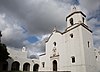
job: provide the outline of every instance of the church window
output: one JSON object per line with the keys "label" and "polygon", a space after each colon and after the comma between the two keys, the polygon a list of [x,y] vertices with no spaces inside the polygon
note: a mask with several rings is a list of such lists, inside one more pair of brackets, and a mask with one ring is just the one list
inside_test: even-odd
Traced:
{"label": "church window", "polygon": [[75,57],[74,56],[70,57],[72,58],[72,63],[75,63]]}
{"label": "church window", "polygon": [[73,34],[70,34],[70,37],[73,38]]}
{"label": "church window", "polygon": [[45,66],[45,62],[42,62],[43,69]]}
{"label": "church window", "polygon": [[53,46],[56,46],[56,42],[52,43],[55,45]]}
{"label": "church window", "polygon": [[84,17],[82,17],[83,22],[84,24]]}
{"label": "church window", "polygon": [[70,18],[70,24],[73,25],[73,18]]}
{"label": "church window", "polygon": [[88,47],[90,47],[90,42],[88,40]]}
{"label": "church window", "polygon": [[97,55],[96,58],[97,60]]}

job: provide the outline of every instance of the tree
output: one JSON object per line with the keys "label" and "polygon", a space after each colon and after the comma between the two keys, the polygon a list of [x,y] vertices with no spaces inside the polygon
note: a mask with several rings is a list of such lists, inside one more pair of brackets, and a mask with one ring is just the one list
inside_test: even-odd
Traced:
{"label": "tree", "polygon": [[0,62],[6,61],[9,57],[9,52],[8,54],[7,49],[5,44],[0,43]]}

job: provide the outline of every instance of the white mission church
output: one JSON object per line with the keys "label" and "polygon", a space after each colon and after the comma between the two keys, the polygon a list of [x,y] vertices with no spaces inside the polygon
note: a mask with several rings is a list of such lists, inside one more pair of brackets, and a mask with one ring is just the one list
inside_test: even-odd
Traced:
{"label": "white mission church", "polygon": [[46,52],[45,54],[40,56],[40,65],[39,70],[42,71],[59,71],[76,72],[96,72],[97,68],[96,70],[96,60],[95,55],[96,57],[93,46],[92,32],[89,28],[87,23],[86,22],[86,16],[83,12],[79,10],[75,7],[74,6],[71,10],[71,13],[66,17],[67,25],[67,26],[64,32],[61,32],[55,29],[54,30],[46,42]]}
{"label": "white mission church", "polygon": [[[6,60],[8,61],[8,70],[12,70],[31,71],[58,71],[75,72],[100,72],[100,50],[93,48],[93,43],[92,32],[88,26],[87,22],[86,21],[86,15],[76,7],[72,7],[70,14],[66,17],[67,26],[64,32],[62,32],[58,31],[55,27],[54,29],[50,36],[48,38],[45,44],[46,44],[45,49],[46,47],[46,52],[44,54],[40,55],[39,59],[33,59],[35,60],[27,59],[27,56],[20,52],[17,52],[17,54],[13,54],[15,53],[13,52],[8,51],[11,53],[13,59],[12,63],[10,59]],[[15,62],[16,62],[16,64],[12,64]],[[26,64],[24,67],[25,62]]]}

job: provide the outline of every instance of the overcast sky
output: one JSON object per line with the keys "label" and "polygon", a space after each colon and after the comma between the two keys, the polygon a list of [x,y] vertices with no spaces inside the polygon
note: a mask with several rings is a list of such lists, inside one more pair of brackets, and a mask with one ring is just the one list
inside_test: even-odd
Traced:
{"label": "overcast sky", "polygon": [[92,29],[93,33],[94,47],[99,48],[100,48],[100,0],[0,0],[0,29],[2,32],[3,37],[2,38],[2,42],[6,44],[8,47],[16,49],[20,49],[25,46],[26,47],[29,49],[30,54],[34,54],[38,53],[43,52],[45,51],[44,46],[45,48],[44,39],[48,37],[48,36],[52,31],[54,27],[55,26],[56,26],[58,30],[62,31],[66,28],[67,24],[66,23],[65,18],[68,14],[70,11],[71,5],[78,5],[81,9],[87,16],[88,24],[91,29]]}

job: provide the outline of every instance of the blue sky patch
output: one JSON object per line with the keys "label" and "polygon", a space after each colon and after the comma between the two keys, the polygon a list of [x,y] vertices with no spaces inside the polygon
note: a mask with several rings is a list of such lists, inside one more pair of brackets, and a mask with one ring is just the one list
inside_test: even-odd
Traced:
{"label": "blue sky patch", "polygon": [[71,0],[71,4],[74,5],[79,5],[79,0]]}
{"label": "blue sky patch", "polygon": [[33,43],[39,40],[38,39],[36,36],[30,36],[26,39],[31,43]]}
{"label": "blue sky patch", "polygon": [[96,24],[95,27],[100,27],[100,24]]}

